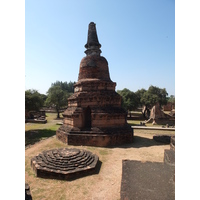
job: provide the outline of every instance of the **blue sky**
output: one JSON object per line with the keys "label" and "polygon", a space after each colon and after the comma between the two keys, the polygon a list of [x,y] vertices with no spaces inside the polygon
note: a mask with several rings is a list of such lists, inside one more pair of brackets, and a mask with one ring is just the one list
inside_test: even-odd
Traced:
{"label": "blue sky", "polygon": [[30,0],[25,2],[25,90],[30,89],[35,89],[44,94],[46,93],[51,84],[57,81],[77,81],[78,77],[80,60],[85,56],[85,45],[87,41],[88,24],[93,21],[96,25],[99,42],[101,43],[102,56],[106,58],[109,64],[109,69],[111,80],[117,83],[116,90],[127,88],[134,92],[142,88],[147,89],[151,85],[166,89],[169,95],[175,95],[175,0],[123,0],[97,1],[87,0],[83,1],[51,0]]}

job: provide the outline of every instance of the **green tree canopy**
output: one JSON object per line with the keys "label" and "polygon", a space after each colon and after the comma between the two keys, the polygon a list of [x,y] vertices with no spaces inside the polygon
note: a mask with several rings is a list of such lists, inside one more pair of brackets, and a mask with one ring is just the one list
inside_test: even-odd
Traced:
{"label": "green tree canopy", "polygon": [[45,97],[45,95],[41,94],[36,90],[26,90],[25,93],[25,109],[28,111],[39,111],[39,109],[43,106]]}
{"label": "green tree canopy", "polygon": [[167,101],[175,104],[175,96],[174,95],[170,95],[170,96],[167,100]]}
{"label": "green tree canopy", "polygon": [[63,106],[67,106],[67,99],[70,95],[70,93],[66,92],[68,91],[62,89],[61,85],[57,84],[52,84],[52,85],[47,92],[47,97],[46,102],[45,102],[47,106],[51,106],[54,105],[56,109],[57,113],[57,118],[60,118],[60,110]]}
{"label": "green tree canopy", "polygon": [[142,88],[142,89],[136,91],[135,93],[137,98],[138,104],[138,106],[142,106],[143,105],[141,101],[141,99],[144,94],[147,90],[146,90]]}
{"label": "green tree canopy", "polygon": [[162,89],[155,86],[153,86],[151,85],[146,92],[144,92],[140,99],[140,102],[144,105],[148,107],[152,107],[153,106],[157,103],[159,103],[160,106],[165,105],[166,105],[167,101],[167,96],[168,94],[165,88]]}
{"label": "green tree canopy", "polygon": [[73,93],[74,91],[74,86],[75,82],[71,82],[70,80],[69,84],[66,80],[66,82],[58,81],[54,82],[56,83],[52,83],[52,86],[60,86],[63,91],[67,91],[69,93]]}
{"label": "green tree canopy", "polygon": [[122,106],[125,110],[129,111],[127,110],[133,110],[137,108],[138,106],[138,102],[137,97],[135,93],[126,88],[122,89],[124,90],[119,90],[117,91],[119,95],[120,94],[122,97]]}

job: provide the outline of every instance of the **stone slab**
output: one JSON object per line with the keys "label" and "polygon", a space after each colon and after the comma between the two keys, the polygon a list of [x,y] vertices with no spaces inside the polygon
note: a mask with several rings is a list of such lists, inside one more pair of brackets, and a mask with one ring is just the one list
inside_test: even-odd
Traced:
{"label": "stone slab", "polygon": [[157,142],[160,142],[166,144],[170,144],[171,136],[169,135],[155,135],[154,137],[153,135],[153,139]]}
{"label": "stone slab", "polygon": [[171,149],[165,149],[164,152],[164,162],[167,164],[175,166],[175,151]]}
{"label": "stone slab", "polygon": [[175,136],[172,136],[171,138],[170,145],[170,149],[174,150],[175,152]]}
{"label": "stone slab", "polygon": [[132,160],[122,160],[122,170],[121,193],[121,200],[175,200],[175,192],[174,171],[175,170],[174,166],[171,166],[164,163],[152,162],[144,162]]}
{"label": "stone slab", "polygon": [[30,119],[26,119],[26,121],[24,122],[29,123],[40,123],[44,124],[48,122],[47,121],[46,119],[44,120]]}
{"label": "stone slab", "polygon": [[139,126],[131,126],[131,128],[135,129],[139,129],[152,130],[156,130],[169,131],[175,131],[175,128],[170,127],[170,128],[157,127],[153,127]]}

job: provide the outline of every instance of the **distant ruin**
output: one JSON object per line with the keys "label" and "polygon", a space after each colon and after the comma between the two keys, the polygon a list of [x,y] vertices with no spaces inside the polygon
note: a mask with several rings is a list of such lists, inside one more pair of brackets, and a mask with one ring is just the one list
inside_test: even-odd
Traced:
{"label": "distant ruin", "polygon": [[146,115],[148,119],[142,122],[140,122],[141,125],[145,125],[147,123],[152,123],[153,125],[157,124],[162,125],[166,125],[166,127],[173,126],[174,128],[175,124],[175,110],[170,110],[172,111],[168,114],[164,113],[164,112],[161,108],[159,104],[160,103],[158,103],[154,105],[151,109],[148,114],[147,114],[146,110],[147,111],[145,106],[144,106],[142,111],[143,115]]}
{"label": "distant ruin", "polygon": [[47,123],[46,116],[46,115],[45,111],[25,111],[25,123],[31,122],[32,123]]}

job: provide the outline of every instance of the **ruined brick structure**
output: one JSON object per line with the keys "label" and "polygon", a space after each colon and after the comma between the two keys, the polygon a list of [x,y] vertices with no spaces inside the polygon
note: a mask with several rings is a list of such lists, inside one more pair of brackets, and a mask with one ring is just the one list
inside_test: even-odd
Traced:
{"label": "ruined brick structure", "polygon": [[131,128],[127,123],[126,118],[127,114],[121,107],[121,96],[115,92],[116,83],[110,79],[108,64],[107,60],[100,55],[101,51],[100,49],[101,45],[98,40],[95,23],[91,22],[89,25],[87,44],[85,45],[86,51],[85,50],[86,56],[81,60],[79,72],[78,81],[74,86],[74,94],[68,98],[68,108],[64,111],[63,116],[64,117],[63,124],[57,131],[56,134],[57,138],[65,143],[73,145],[104,146],[113,146],[133,142],[133,132]]}
{"label": "ruined brick structure", "polygon": [[58,179],[66,180],[70,180],[78,178],[96,173],[96,167],[99,159],[98,156],[86,150],[62,148],[60,149],[55,149],[44,151],[31,159],[31,165],[37,177],[47,178]]}
{"label": "ruined brick structure", "polygon": [[166,105],[163,105],[163,110],[166,111],[170,111],[174,109],[175,109],[175,103],[168,102]]}

